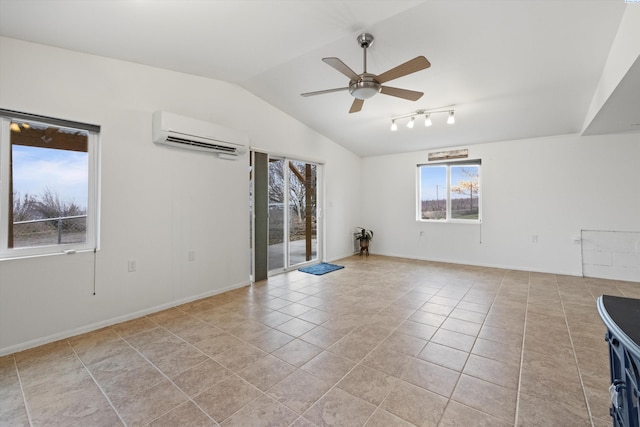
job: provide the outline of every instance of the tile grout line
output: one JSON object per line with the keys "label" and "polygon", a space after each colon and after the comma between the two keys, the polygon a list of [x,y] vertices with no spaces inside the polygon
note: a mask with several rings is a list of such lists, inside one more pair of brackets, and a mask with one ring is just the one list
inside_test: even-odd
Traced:
{"label": "tile grout line", "polygon": [[[352,368],[352,370],[359,366],[364,359],[375,350],[406,321],[408,321],[411,316],[416,313],[420,309],[413,309],[413,312],[408,316],[397,326],[375,347]],[[398,385],[396,385],[385,394],[380,403],[367,419],[364,424],[365,426],[378,410],[384,410],[382,407],[385,402]],[[408,290],[402,295],[386,306],[378,311],[378,313],[390,306],[396,301],[413,291],[418,285],[409,290]],[[411,360],[403,370],[399,374],[398,380],[407,382],[401,378],[404,373],[417,357],[412,355]],[[430,341],[430,340],[425,340],[426,342],[422,348],[417,354],[424,350]],[[412,424],[414,424],[407,420],[396,414],[392,413],[396,417]],[[373,368],[366,367],[382,373],[388,376],[394,377],[391,375]],[[430,301],[432,297],[437,294],[432,294],[421,306]],[[441,290],[442,286],[438,289]],[[349,371],[348,375],[352,371]]]}
{"label": "tile grout line", "polygon": [[27,416],[27,420],[28,420],[30,426],[33,426],[33,423],[30,412],[29,407],[26,396],[24,390],[23,384],[18,366],[14,355],[12,355],[12,359],[13,361],[14,367],[18,380],[22,397],[23,403],[25,407],[25,411]]}
{"label": "tile grout line", "polygon": [[[305,412],[307,411],[331,391],[337,387],[338,388],[338,384],[356,368],[362,364],[362,360],[363,360],[370,354],[380,347],[381,344],[399,328],[402,323],[402,321],[399,325],[394,328],[384,337],[380,343],[379,343],[371,350],[359,361],[345,374],[331,387],[310,406]],[[451,313],[460,303],[464,297],[465,296],[473,289],[473,285],[472,284],[465,292],[456,305],[451,311],[445,318],[443,322],[447,320],[449,317]],[[382,406],[386,400],[393,390],[390,390],[380,403],[372,413],[367,420],[371,419],[371,418],[375,413],[377,410],[382,408]],[[489,308],[489,311],[494,304],[499,292],[502,287],[504,280],[504,275],[503,277],[496,293]],[[403,294],[394,300],[394,302],[401,298],[405,296],[409,293],[413,291],[414,291],[416,286],[415,286],[410,289],[409,289]],[[437,291],[436,293],[430,296],[422,305],[423,305],[429,302],[433,297],[437,296]],[[378,310],[379,311],[375,314],[378,314],[385,309],[390,306],[393,302],[391,302],[384,307]],[[443,290],[447,286],[443,286],[439,284],[438,284],[438,292]],[[354,329],[342,337],[341,339],[349,335],[358,328],[354,328]],[[456,382],[456,386],[459,381],[462,375],[462,369],[459,374],[458,379]],[[421,351],[431,342],[430,338],[425,344]],[[408,316],[403,318],[403,322],[408,320],[412,316]],[[451,396],[450,395],[448,398],[447,396],[447,406],[451,400]],[[417,356],[411,356],[412,362],[416,359],[417,359]],[[467,355],[467,359],[465,361],[465,365],[467,364],[468,358],[471,353],[469,350],[469,355]],[[486,316],[488,315],[488,311],[483,321],[481,325],[483,325],[486,320]],[[442,328],[442,323],[441,325],[437,327],[436,332]],[[420,310],[418,309],[414,309],[412,313],[413,314],[418,311]],[[403,372],[407,370],[409,367],[408,365],[404,368]],[[302,415],[298,416],[302,418],[306,420],[308,420]],[[476,334],[474,341],[474,344],[478,337]],[[284,299],[287,301],[286,298],[282,298],[281,296],[279,297],[274,297]],[[322,351],[328,351],[328,348],[326,348]],[[385,372],[382,372],[383,374],[388,375],[390,375]],[[377,371],[379,371],[378,370],[374,368],[369,368]],[[291,302],[292,304],[295,303],[300,303],[298,302]],[[442,330],[451,331],[448,329],[444,329]],[[406,381],[400,378],[398,378],[402,381]],[[297,367],[297,369],[301,369],[301,367]],[[495,417],[496,419],[500,419],[501,418]],[[279,311],[279,309],[275,310],[273,311]],[[322,325],[316,325],[316,327],[317,327]],[[402,376],[402,373],[400,373],[400,376]],[[311,375],[315,377],[315,375],[311,374]],[[266,394],[266,391],[262,393]],[[299,337],[298,337],[296,338],[303,339]],[[443,365],[440,365],[436,364],[436,365],[441,366]],[[299,318],[297,317],[293,316],[295,317],[293,318]],[[437,394],[439,393],[431,392]],[[247,405],[251,403],[250,401]],[[266,395],[269,397],[271,396]],[[362,326],[364,325],[359,325]],[[452,331],[455,332],[457,331]],[[418,354],[420,353],[419,351]],[[341,357],[343,356],[338,356]],[[449,369],[451,368],[446,368]],[[455,390],[455,385],[454,388]],[[431,390],[426,390],[429,391]],[[372,402],[367,402],[370,403]],[[446,405],[445,408],[446,410]],[[476,408],[471,408],[474,409]],[[443,412],[444,414],[444,409]],[[480,411],[483,412],[485,411]]]}
{"label": "tile grout line", "polygon": [[[234,415],[245,407],[259,398],[260,394],[224,419],[218,422],[206,411],[190,396],[149,359],[137,349],[130,344],[126,339],[121,337],[129,346],[137,352],[150,364],[157,370],[192,403],[209,418],[219,425],[221,423]],[[245,383],[249,385],[260,393],[267,395],[254,385],[250,383],[235,372],[222,364],[206,353],[194,345],[188,342],[181,337],[157,322],[148,318],[147,319],[196,350],[203,354],[209,359],[219,364],[229,371],[235,376]],[[215,327],[241,341],[246,344],[251,345],[240,338],[228,332],[190,314],[182,310],[186,314],[210,326]],[[149,424],[181,406],[186,402],[182,403],[146,423]],[[195,397],[204,394],[209,388],[197,393]],[[187,368],[179,373],[181,373],[191,368]]]}
{"label": "tile grout line", "polygon": [[[373,348],[363,357],[337,381],[307,409],[303,412],[305,413],[314,406],[331,391],[336,388],[341,381],[345,378],[357,367],[361,365],[362,361],[372,353],[392,334],[399,328],[402,323],[408,319],[407,316],[399,325],[394,328]],[[382,405],[386,400],[388,396],[392,391],[391,389],[376,407],[366,420],[363,425],[367,423],[376,412],[379,409],[381,409]],[[383,310],[392,304],[396,301],[412,291],[415,287],[406,292],[384,307],[378,310],[375,314],[379,314]],[[346,337],[363,325],[360,325],[352,330],[344,336],[323,351],[328,351],[329,348],[342,339]],[[357,396],[354,396],[355,397],[371,404],[371,403]],[[353,395],[345,390],[339,389],[352,396]],[[385,372],[381,372],[386,375],[391,376]],[[368,368],[377,371],[378,369]],[[310,421],[301,415],[305,420]],[[315,375],[311,374],[310,375],[315,377]],[[399,417],[398,418],[405,420],[403,418]],[[415,309],[414,312],[419,310]],[[347,358],[343,359],[352,360]],[[341,357],[341,356],[335,355]]]}
{"label": "tile grout line", "polygon": [[[473,287],[473,285],[468,288],[464,294],[450,312],[446,315],[444,320],[437,328],[434,334],[439,330],[442,329],[442,323],[449,319],[450,314],[456,309],[463,299]],[[368,421],[378,409],[382,409],[382,405],[386,400],[393,390],[390,390],[385,396],[374,412],[371,414],[367,420]],[[420,359],[416,356],[411,357],[411,361],[404,369],[400,375],[401,376],[416,359]],[[437,292],[430,296],[421,306],[421,307],[425,304],[429,302],[433,297],[437,296]],[[462,375],[463,366],[462,370],[459,373],[458,377],[454,386],[454,391]],[[431,341],[431,337],[430,339],[426,340],[427,341],[420,351],[417,354],[421,353]],[[451,400],[451,396],[447,397],[447,403],[444,408],[442,413],[443,414],[452,399]],[[452,369],[442,365],[424,360],[424,361],[428,363],[432,363],[435,365],[448,369],[456,371]],[[440,394],[433,391],[424,389],[427,391],[443,397],[446,397]],[[489,309],[489,312],[494,303],[497,296],[497,292]],[[465,361],[465,367],[468,360],[468,358],[471,353],[469,350],[467,357]],[[401,381],[405,381],[409,384],[415,385],[410,382],[402,379],[403,378],[397,378]],[[441,286],[438,288],[438,292],[445,288],[447,286]],[[415,289],[415,287],[406,292],[403,296],[409,293]],[[400,325],[394,329],[391,334],[388,335],[385,339],[398,329]],[[374,351],[382,342],[367,354],[367,355]],[[415,312],[420,311],[419,308],[414,310],[412,314],[415,314]],[[444,331],[458,332],[447,329],[443,329]],[[484,325],[484,321],[486,321],[486,317],[488,314],[488,310],[486,316],[485,314],[485,319],[481,325]],[[405,419],[395,414],[392,414],[403,420]],[[409,320],[411,315],[406,318],[403,322]],[[474,340],[474,345],[477,338],[477,334]],[[454,348],[448,346],[442,345],[448,348]],[[438,423],[439,424],[442,419],[442,415]],[[392,304],[391,303],[385,307],[385,308]],[[401,296],[395,300],[402,298]],[[499,419],[497,416],[493,418]],[[502,281],[501,284],[499,290],[502,285]],[[417,386],[415,386],[421,388],[423,387]],[[461,405],[469,407],[463,404]],[[459,320],[464,320],[462,319],[456,319]],[[389,374],[382,372],[387,375]],[[358,366],[360,363],[358,361]],[[375,368],[370,368],[375,370]],[[411,422],[406,420],[404,421]],[[470,408],[475,409],[476,408]],[[438,303],[433,303],[436,304]],[[455,319],[457,318],[452,318]],[[419,323],[421,322],[416,322]],[[474,323],[476,322],[471,322]],[[441,345],[443,344],[438,344]],[[452,392],[453,394],[453,389]]]}
{"label": "tile grout line", "polygon": [[[259,395],[249,401],[237,410],[224,419],[220,421],[220,423],[225,421],[259,398],[264,396],[275,401],[280,404],[282,404],[274,399],[264,391],[260,389],[243,378],[236,372],[221,364],[213,357],[203,351],[193,344],[188,342],[178,335],[152,319],[147,319],[150,321],[195,349],[206,356],[209,359],[221,365],[233,375],[259,392]],[[295,368],[292,372],[286,375],[277,382],[282,381],[294,373],[299,367],[292,365],[288,362],[281,359],[271,353],[265,351],[247,341],[242,338],[237,336],[230,332],[212,324],[188,312],[180,310],[185,314],[211,327],[219,329],[223,332],[237,339],[247,345],[254,347],[268,355],[272,355],[274,357]],[[215,422],[220,424],[210,415],[178,386],[156,366],[140,352],[127,342],[128,346],[129,345],[143,357],[153,366],[159,371],[176,387],[184,394],[188,397],[191,402],[199,409]],[[299,417],[302,417],[286,405],[282,405],[286,407]],[[206,392],[209,389],[205,389],[196,395],[198,396]],[[167,414],[165,413],[150,421],[151,422]],[[265,325],[271,329],[277,330],[278,329]],[[295,339],[301,339],[298,337],[292,337]],[[245,318],[249,321],[253,319]],[[321,325],[316,325],[314,328]],[[172,408],[168,413],[175,408]],[[276,309],[271,311],[277,311]],[[292,318],[298,318],[297,316]],[[126,341],[123,337],[122,339]]]}
{"label": "tile grout line", "polygon": [[[499,420],[500,418],[496,416],[489,414],[488,413],[469,406],[463,403],[453,400],[453,394],[459,383],[462,377],[464,369],[465,368],[472,353],[474,347],[479,337],[480,332],[485,324],[486,320],[498,297],[499,293],[502,288],[504,281],[504,273],[503,275],[500,284],[490,305],[485,315],[479,331],[475,336],[474,343],[468,353],[467,357],[454,386],[451,394],[448,398],[447,404],[446,404],[440,419],[437,425],[440,425],[444,414],[449,405],[452,400],[457,403],[464,406],[483,413],[495,418]],[[472,286],[465,294],[465,296],[474,287]],[[460,301],[455,308],[462,302],[462,297]],[[446,316],[448,320],[450,314]],[[437,329],[440,330],[440,327]]]}
{"label": "tile grout line", "polygon": [[[592,427],[594,426],[593,417],[591,409],[587,395],[582,374],[577,357],[576,350],[573,342],[573,338],[571,332],[568,321],[564,303],[557,280],[557,276],[553,275],[556,280],[556,286],[558,293],[559,300],[562,307],[565,324],[568,333],[574,360],[576,364],[576,368],[580,382],[582,392],[590,422]],[[589,289],[589,292],[593,298],[593,295]]]}
{"label": "tile grout line", "polygon": [[[377,349],[379,348],[382,343],[398,329],[401,325],[403,323],[409,319],[411,315],[420,310],[414,308],[412,314],[406,317],[394,328],[373,348],[359,361],[332,386],[309,407],[305,412],[306,412],[332,390],[357,367],[361,365],[363,360]],[[393,390],[388,391],[384,398],[382,399],[380,404],[376,406],[376,408],[368,417],[364,424],[366,424],[377,411],[382,408],[382,406]],[[414,290],[416,286],[414,286],[396,299],[379,310],[374,314],[378,314],[390,306],[395,302]],[[363,365],[364,366],[375,371],[383,373],[385,375],[393,377],[394,376],[374,368]],[[430,299],[437,294],[432,294],[421,306],[427,303]],[[354,329],[341,338],[341,339],[349,335],[358,328],[354,328]],[[399,375],[402,376],[408,367],[409,363]],[[395,414],[393,415],[405,421],[411,422]],[[421,351],[422,351],[431,340],[427,340]],[[416,356],[411,356],[411,363]],[[439,290],[443,289],[443,286],[439,286]],[[400,377],[397,377],[398,380],[403,381]],[[351,395],[352,394],[344,390],[343,391]],[[300,415],[303,419],[308,420],[301,415]],[[364,399],[354,396],[359,399],[364,400]],[[324,351],[328,351],[327,347]],[[310,373],[311,376],[316,376]],[[372,403],[365,400],[368,403]],[[352,359],[344,358],[350,360]],[[435,392],[431,392],[436,394]]]}
{"label": "tile grout line", "polygon": [[[133,350],[137,353],[163,376],[167,380],[183,394],[187,397],[187,400],[194,404],[199,409],[210,419],[217,423],[218,422],[214,419],[195,402],[191,396],[190,396],[172,380],[154,363],[135,347],[123,336],[114,330],[113,332]],[[213,360],[210,356],[172,332],[145,315],[144,318],[156,325],[160,328],[177,337],[181,340],[205,355],[212,360]],[[181,406],[187,402],[183,402],[150,420],[144,424],[149,424],[167,414],[173,410]],[[183,310],[180,311],[192,317],[196,318]],[[133,336],[147,331],[142,331],[130,336]],[[161,383],[157,383],[148,388],[154,387]],[[122,419],[118,411],[116,410],[119,418]],[[128,424],[123,422],[125,426]],[[234,374],[236,372],[230,371]],[[107,395],[103,391],[103,394]],[[204,391],[198,394],[198,395],[204,392]]]}
{"label": "tile grout line", "polygon": [[519,415],[521,395],[522,378],[524,358],[526,333],[528,313],[530,293],[531,287],[531,274],[532,273],[528,272],[527,293],[527,300],[525,308],[525,315],[523,327],[523,335],[521,345],[520,364],[519,369],[518,384],[516,398],[516,410],[515,414],[514,427],[518,427],[517,426]]}
{"label": "tile grout line", "polygon": [[[187,344],[206,356],[208,359],[220,364],[233,375],[259,392],[257,396],[246,403],[237,410],[224,419],[219,422],[221,423],[228,419],[259,398],[264,396],[273,400],[280,404],[280,402],[278,402],[270,396],[264,391],[260,389],[243,378],[236,372],[221,364],[213,357],[203,351],[193,344],[188,342],[178,335],[152,319],[147,319],[152,322],[169,333]],[[207,325],[207,326],[216,328],[240,341],[244,344],[254,347],[268,355],[272,355],[273,354],[265,351],[236,335],[194,315],[186,311],[180,310],[185,314]],[[127,344],[140,354],[146,360],[159,371],[176,387],[184,394],[187,396],[190,401],[208,417],[218,424],[219,424],[214,418],[199,405],[186,393],[178,386],[162,371],[139,351],[127,342]],[[276,358],[294,367],[295,369],[284,377],[278,381],[281,381],[293,374],[299,368],[273,355]],[[175,408],[172,409],[150,421],[151,422],[165,415]],[[195,397],[205,393],[210,387],[198,393]],[[285,405],[284,406],[300,417],[295,411]],[[277,329],[265,324],[269,329],[277,330]],[[273,313],[278,310],[271,309]],[[295,303],[288,300],[285,300],[292,303],[288,305]],[[247,320],[253,320],[245,316]],[[292,337],[295,339],[299,339],[299,337]],[[274,299],[280,297],[272,297]],[[258,321],[260,323],[264,325],[263,323]],[[292,316],[294,318],[298,318],[293,316]],[[122,339],[126,341],[123,337]],[[189,369],[188,367],[185,371]],[[215,309],[216,307],[211,308]]]}
{"label": "tile grout line", "polygon": [[[98,388],[109,404],[115,413],[118,418],[125,427],[127,424],[122,417],[118,411],[115,407],[112,401],[101,386],[87,366],[78,354],[76,350],[67,339],[66,341],[73,352],[75,356],[80,362],[85,370],[89,375],[94,383]],[[119,338],[126,342],[123,338],[118,335]]]}
{"label": "tile grout line", "polygon": [[[451,395],[447,398],[447,402],[438,421],[438,425],[440,425],[442,421],[443,416],[450,404],[452,400],[453,395],[462,377],[462,375],[472,351],[473,347],[474,347],[481,329],[485,322],[488,314],[492,307],[496,297],[497,297],[497,292],[493,300],[491,305],[484,318],[480,328],[474,339],[474,343],[468,353],[464,363],[461,369],[451,392]],[[446,316],[446,317],[443,323],[448,319],[450,315],[453,310]],[[467,295],[469,291],[473,288],[473,286],[464,293]],[[462,297],[454,309],[455,310],[462,300]],[[441,329],[440,325],[434,334]],[[431,340],[428,341],[431,342]]]}

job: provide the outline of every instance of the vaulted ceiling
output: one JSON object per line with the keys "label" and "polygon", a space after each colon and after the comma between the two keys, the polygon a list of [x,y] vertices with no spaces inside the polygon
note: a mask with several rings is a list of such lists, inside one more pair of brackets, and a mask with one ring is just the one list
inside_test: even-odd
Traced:
{"label": "vaulted ceiling", "polygon": [[[582,132],[587,113],[627,6],[622,0],[501,0],[370,0],[366,1],[218,0],[125,0],[0,0],[0,35],[217,79],[235,83],[338,143],[363,156]],[[373,34],[376,42],[368,49],[367,71],[378,74],[422,54],[432,63],[430,68],[396,79],[388,85],[425,92],[423,98],[414,102],[379,94],[365,101],[362,112],[348,114],[353,98],[345,91],[304,98],[300,93],[348,86],[348,78],[320,60],[325,57],[338,57],[358,74],[363,71],[362,51],[355,38],[364,31]],[[447,126],[445,114],[432,116],[433,126],[426,128],[419,122],[414,129],[407,129],[402,121],[397,132],[390,132],[390,118],[421,109],[425,110],[454,105],[457,123]],[[629,94],[640,89],[640,78],[628,78],[626,87],[618,95],[634,106]],[[610,132],[629,130],[606,120],[600,127]],[[637,107],[628,120],[640,122]],[[614,103],[608,106],[614,113],[619,106]]]}

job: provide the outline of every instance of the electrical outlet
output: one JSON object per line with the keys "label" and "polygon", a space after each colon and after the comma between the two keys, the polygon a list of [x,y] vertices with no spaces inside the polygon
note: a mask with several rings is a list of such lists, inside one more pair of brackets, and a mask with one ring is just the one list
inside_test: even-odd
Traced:
{"label": "electrical outlet", "polygon": [[136,261],[134,260],[129,260],[128,263],[128,272],[135,272],[137,268]]}
{"label": "electrical outlet", "polygon": [[190,262],[194,262],[195,260],[195,251],[191,250],[192,251],[188,251],[188,261]]}

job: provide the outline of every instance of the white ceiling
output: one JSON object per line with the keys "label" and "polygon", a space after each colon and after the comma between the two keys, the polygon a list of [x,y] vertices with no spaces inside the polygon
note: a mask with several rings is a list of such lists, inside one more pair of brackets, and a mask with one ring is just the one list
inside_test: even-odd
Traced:
{"label": "white ceiling", "polygon": [[[365,156],[580,132],[626,6],[622,0],[426,0],[313,1],[309,0],[0,0],[0,35],[232,82],[237,84],[357,154]],[[352,99],[347,91],[304,98],[299,93],[348,86],[348,78],[321,61],[323,57],[337,56],[359,74],[362,70],[362,52],[355,37],[366,30],[377,38],[368,52],[368,71],[377,75],[418,55],[425,55],[432,64],[430,68],[393,81],[388,85],[425,92],[421,100],[413,102],[380,94],[366,101],[360,113],[348,114]],[[455,104],[456,125],[445,125],[446,114],[434,115],[432,128],[419,125],[410,130],[401,123],[398,132],[389,132],[390,118],[420,109],[430,109]],[[634,90],[640,86],[637,78],[629,80]]]}

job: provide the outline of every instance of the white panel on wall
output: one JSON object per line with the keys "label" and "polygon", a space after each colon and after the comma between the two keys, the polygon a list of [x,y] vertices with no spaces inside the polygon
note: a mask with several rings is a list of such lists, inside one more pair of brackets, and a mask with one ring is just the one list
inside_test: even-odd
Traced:
{"label": "white panel on wall", "polygon": [[590,277],[640,282],[640,232],[585,230],[581,230],[583,274],[586,277]]}

